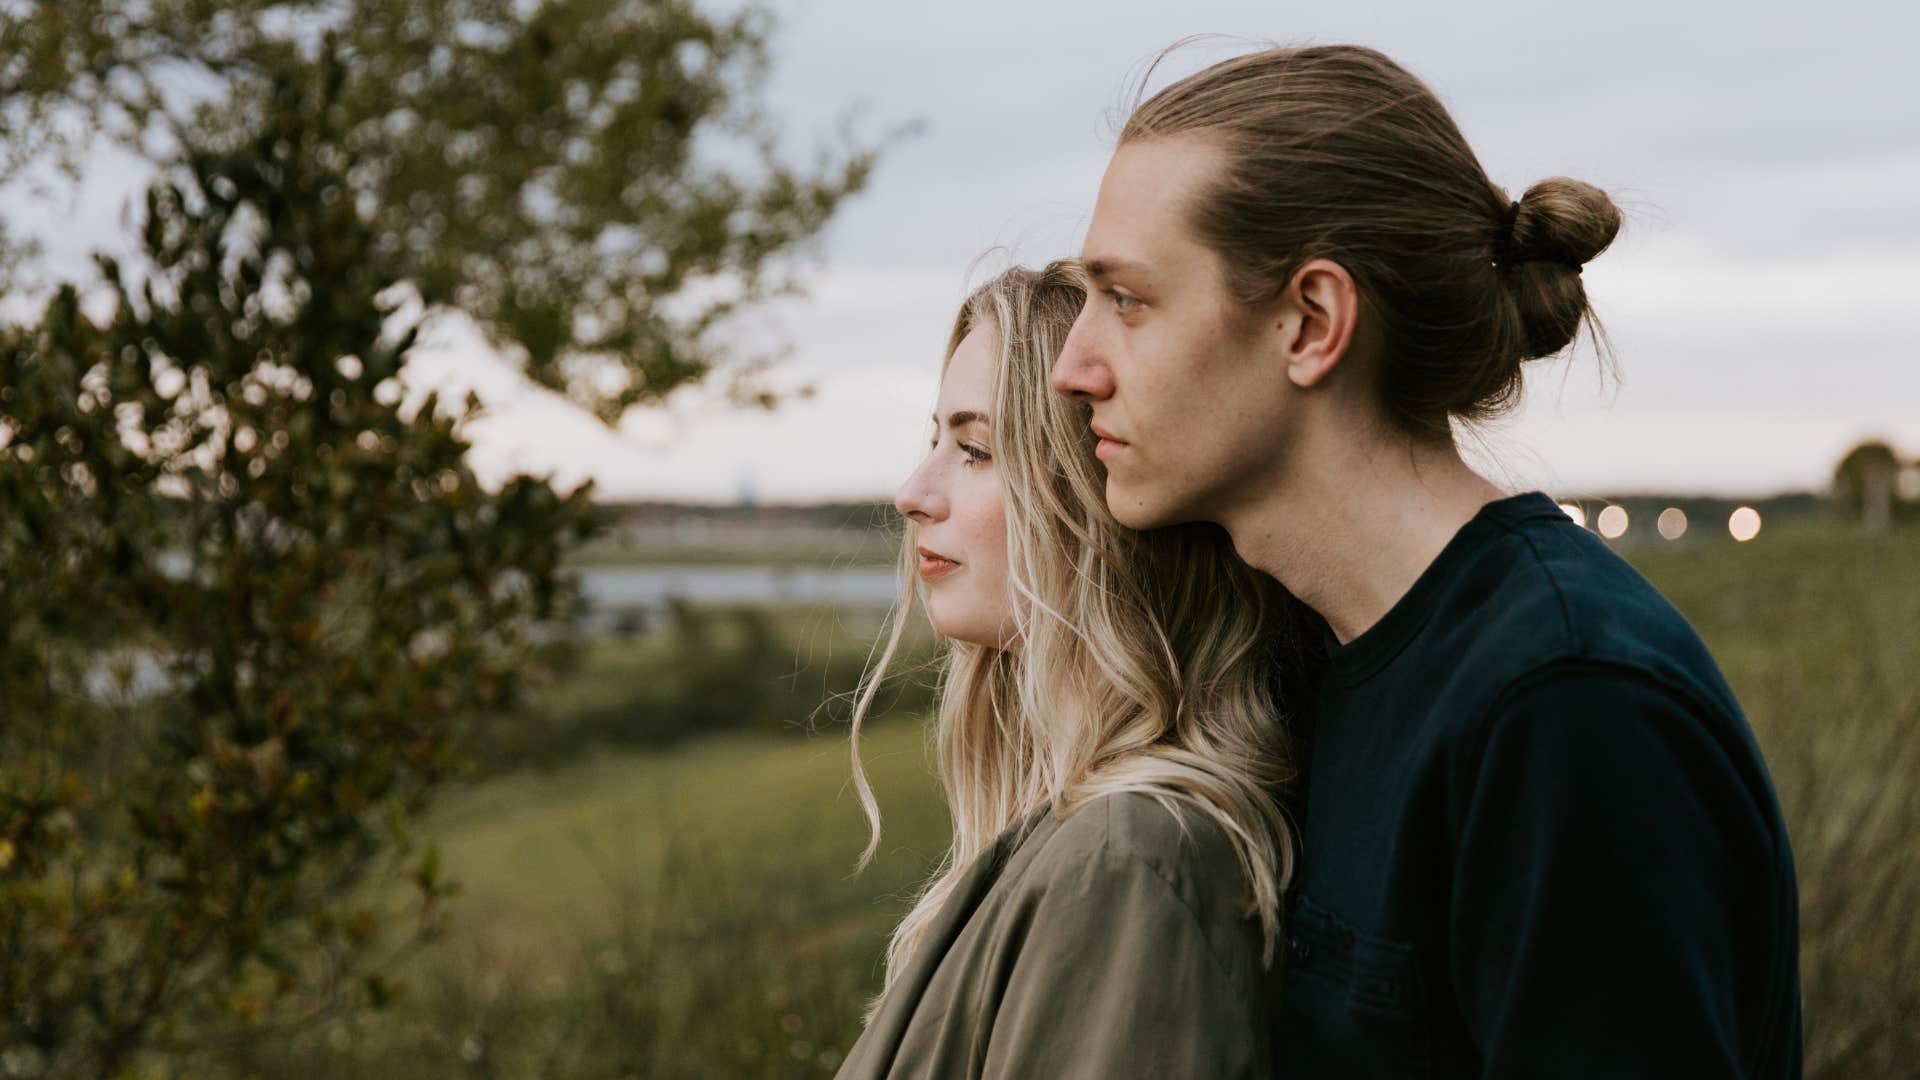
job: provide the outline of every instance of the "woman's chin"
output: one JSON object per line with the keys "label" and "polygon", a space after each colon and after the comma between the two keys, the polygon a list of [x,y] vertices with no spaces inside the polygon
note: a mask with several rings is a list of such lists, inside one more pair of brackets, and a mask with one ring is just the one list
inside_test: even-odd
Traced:
{"label": "woman's chin", "polygon": [[975,612],[954,611],[952,604],[940,604],[939,598],[929,596],[927,603],[929,620],[936,634],[953,641],[979,645],[994,645],[991,635],[986,632],[985,620],[978,618]]}
{"label": "woman's chin", "polygon": [[1019,634],[1010,620],[997,620],[949,612],[943,613],[934,605],[929,604],[929,620],[936,634],[951,641],[1002,650],[1017,650]]}
{"label": "woman's chin", "polygon": [[947,618],[934,614],[930,618],[933,629],[939,635],[952,641],[980,645],[988,644],[977,632],[977,628],[967,621]]}

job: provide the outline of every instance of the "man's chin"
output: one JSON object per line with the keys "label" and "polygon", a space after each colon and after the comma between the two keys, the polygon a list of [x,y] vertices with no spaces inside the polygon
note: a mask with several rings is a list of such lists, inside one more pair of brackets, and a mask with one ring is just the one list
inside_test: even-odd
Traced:
{"label": "man's chin", "polygon": [[1146,530],[1176,523],[1176,518],[1164,500],[1154,498],[1151,493],[1135,487],[1117,484],[1110,475],[1106,487],[1106,497],[1110,513],[1119,524],[1133,530]]}

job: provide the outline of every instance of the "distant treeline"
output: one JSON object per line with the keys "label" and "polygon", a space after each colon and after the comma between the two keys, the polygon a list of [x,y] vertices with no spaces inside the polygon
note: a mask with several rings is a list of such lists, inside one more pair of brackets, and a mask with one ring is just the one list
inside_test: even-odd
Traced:
{"label": "distant treeline", "polygon": [[[896,551],[900,518],[890,502],[845,501],[814,504],[730,505],[662,502],[603,502],[594,507],[603,524],[597,539],[579,554],[586,558],[665,558],[692,562],[759,558],[835,562],[885,563]],[[1711,495],[1645,493],[1557,496],[1585,510],[1590,528],[1600,510],[1613,505],[1627,510],[1631,523],[1626,537],[1652,536],[1655,520],[1667,508],[1679,508],[1693,525],[1693,536],[1725,535],[1728,518],[1736,508],[1752,507],[1768,525],[1845,511],[1830,494],[1799,492],[1747,499]]]}

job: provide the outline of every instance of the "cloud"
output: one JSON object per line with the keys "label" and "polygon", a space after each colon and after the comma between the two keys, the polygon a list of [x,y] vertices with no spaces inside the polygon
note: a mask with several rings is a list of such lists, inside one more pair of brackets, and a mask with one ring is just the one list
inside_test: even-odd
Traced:
{"label": "cloud", "polygon": [[[518,469],[599,478],[606,493],[727,499],[748,485],[764,497],[884,496],[919,456],[940,351],[975,258],[992,247],[1028,264],[1076,250],[1112,141],[1114,112],[1140,62],[1183,35],[1210,30],[1296,42],[1360,41],[1381,48],[1436,86],[1495,180],[1517,191],[1546,175],[1575,175],[1611,190],[1630,213],[1623,240],[1587,270],[1588,287],[1617,345],[1624,382],[1603,387],[1591,355],[1535,366],[1525,407],[1495,435],[1501,468],[1521,481],[1561,488],[1668,487],[1750,492],[1823,483],[1833,460],[1854,438],[1881,431],[1920,453],[1913,403],[1920,402],[1920,201],[1920,67],[1910,60],[1920,7],[1894,3],[1692,4],[1637,0],[1581,11],[1517,0],[1456,6],[1401,1],[1348,9],[1200,0],[1142,11],[1106,4],[1009,2],[921,7],[868,0],[784,1],[767,98],[799,155],[826,140],[849,103],[866,101],[865,131],[923,118],[926,131],[885,154],[869,191],[849,204],[832,225],[806,301],[776,306],[740,329],[744,341],[792,343],[782,381],[815,383],[819,393],[771,414],[729,411],[709,391],[691,391],[611,432],[522,380],[471,340],[451,340],[414,361],[417,382],[477,385],[493,414],[473,429],[475,467],[494,478]],[[126,176],[107,168],[70,221],[39,219],[53,254],[108,241]],[[1220,54],[1219,45],[1176,54],[1158,83]],[[10,223],[25,211],[0,201]]]}

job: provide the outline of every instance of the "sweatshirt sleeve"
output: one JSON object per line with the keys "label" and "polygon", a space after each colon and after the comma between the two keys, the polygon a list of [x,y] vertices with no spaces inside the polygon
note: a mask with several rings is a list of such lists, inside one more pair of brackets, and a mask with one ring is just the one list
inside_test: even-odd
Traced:
{"label": "sweatshirt sleeve", "polygon": [[1195,881],[1178,876],[1170,881],[1161,867],[1103,841],[1053,866],[1034,896],[990,1025],[982,1075],[989,1080],[1036,1077],[1095,1080],[1178,1077],[1265,1078],[1273,1075],[1266,1010],[1278,987],[1260,966],[1260,936],[1257,921],[1228,921],[1229,896],[1196,896]]}
{"label": "sweatshirt sleeve", "polygon": [[1757,1035],[1752,996],[1767,958],[1750,955],[1756,942],[1767,942],[1765,892],[1773,887],[1774,839],[1749,787],[1710,727],[1672,691],[1631,669],[1584,665],[1544,670],[1509,688],[1491,716],[1458,832],[1459,853],[1450,906],[1452,979],[1486,1077],[1735,1077],[1745,1075]]}

